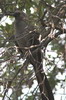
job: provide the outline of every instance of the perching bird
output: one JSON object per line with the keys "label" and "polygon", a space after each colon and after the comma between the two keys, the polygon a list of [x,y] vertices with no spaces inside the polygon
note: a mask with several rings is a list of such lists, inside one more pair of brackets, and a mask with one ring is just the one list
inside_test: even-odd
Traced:
{"label": "perching bird", "polygon": [[[35,44],[36,45],[38,41],[39,44],[38,37],[39,39],[39,34],[40,33],[36,32],[35,26],[34,28],[33,26],[29,24],[28,20],[28,16],[23,12],[17,11],[14,13],[15,21],[15,31],[16,29],[15,40],[16,40],[19,47],[20,50],[21,48],[23,57],[27,52],[28,51],[24,48],[27,47],[27,50],[30,46]],[[35,41],[36,39],[36,43]],[[35,42],[35,43],[34,44],[34,42]]]}
{"label": "perching bird", "polygon": [[[35,72],[39,87],[41,95],[42,100],[48,100],[49,99],[50,100],[54,100],[54,99],[51,88],[44,72],[43,71],[42,61],[41,54],[41,48],[32,48],[31,50],[30,47],[31,46],[40,44],[39,38],[39,34],[36,30],[35,27],[30,24],[28,20],[29,20],[27,15],[23,12],[21,12],[17,10],[18,11],[15,11],[13,15],[15,18],[15,31],[16,29],[15,35],[15,39],[19,49],[21,51],[22,55],[23,58],[26,54],[28,56],[25,58],[29,60],[29,64],[30,62],[33,66]],[[47,97],[45,95],[45,90],[43,89],[46,89],[47,93],[48,99],[47,99]],[[28,52],[29,50],[31,54],[32,55],[27,54]],[[27,50],[25,49],[26,47],[30,49],[27,49]]]}

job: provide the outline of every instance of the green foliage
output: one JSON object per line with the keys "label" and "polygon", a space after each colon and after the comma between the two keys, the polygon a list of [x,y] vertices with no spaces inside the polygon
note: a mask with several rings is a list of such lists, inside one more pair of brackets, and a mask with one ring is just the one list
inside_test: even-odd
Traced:
{"label": "green foliage", "polygon": [[54,2],[54,0],[44,0],[49,4],[53,4]]}
{"label": "green foliage", "polygon": [[[26,87],[30,89],[31,88],[33,84],[35,79],[36,79],[34,73],[32,66],[27,67],[23,67],[23,59],[20,58],[20,52],[18,52],[15,46],[14,42],[9,41],[8,38],[14,34],[14,28],[13,21],[14,19],[12,17],[8,16],[7,15],[6,19],[9,18],[12,23],[11,25],[8,21],[6,23],[4,20],[5,26],[2,23],[0,26],[0,59],[0,76],[1,80],[0,84],[1,83],[8,85],[7,84],[9,81],[9,79],[12,83],[10,87],[8,88],[12,88],[12,94],[9,96],[13,99],[11,100],[17,100],[25,93],[22,93],[22,90]],[[53,27],[51,24],[54,20],[55,22],[55,18],[51,17],[51,15],[57,15],[58,11],[60,8],[56,0],[43,0],[45,3],[42,2],[42,0],[4,0],[0,5],[0,15],[2,12],[5,16],[5,13],[9,13],[14,12],[17,7],[20,9],[18,10],[26,11],[27,15],[28,14],[30,21],[33,25],[35,25],[39,28],[38,30],[42,29],[44,32],[43,34],[41,30],[41,32],[42,36],[45,32],[48,36],[47,32],[48,33],[52,33],[51,32],[55,26]],[[64,74],[66,66],[66,54],[65,47],[66,39],[64,36],[63,39],[59,36],[58,38],[53,40],[47,47],[51,46],[51,49],[49,51],[47,50],[47,57],[49,59],[45,59],[46,65],[47,71],[48,69],[47,73],[52,89],[55,89],[55,87],[59,82],[60,84],[61,79],[57,79],[58,73]],[[42,21],[45,25],[46,22],[47,26],[47,27],[41,25],[40,19],[44,14],[46,10],[47,12],[44,17]],[[28,96],[26,100],[33,100],[34,96],[30,95],[32,96]],[[55,52],[57,55],[55,58],[53,54],[49,53],[51,52]],[[5,45],[2,45],[6,39],[7,39],[7,43],[6,41]],[[64,2],[61,0],[58,0],[59,4],[61,4],[61,1]],[[65,18],[62,18],[60,17],[61,20],[65,21]],[[55,5],[55,8],[49,7],[53,5]],[[31,8],[33,8],[33,13],[31,13]],[[5,88],[7,88],[7,86],[3,85],[2,86]],[[2,92],[1,90],[0,97],[2,97]],[[59,24],[58,21],[56,27]],[[62,64],[58,64],[61,62],[62,62]],[[20,68],[21,68],[20,72],[19,70]],[[47,3],[48,5],[44,4]],[[45,36],[44,40],[46,38]],[[62,83],[64,81],[63,79]],[[35,91],[34,95],[36,93]],[[39,97],[41,96],[36,96]],[[56,8],[57,6],[57,10]],[[63,24],[65,24],[64,22]],[[63,41],[64,39],[64,43]],[[19,71],[19,73],[17,72]],[[50,27],[49,25],[50,24]],[[1,86],[0,87],[1,89]]]}

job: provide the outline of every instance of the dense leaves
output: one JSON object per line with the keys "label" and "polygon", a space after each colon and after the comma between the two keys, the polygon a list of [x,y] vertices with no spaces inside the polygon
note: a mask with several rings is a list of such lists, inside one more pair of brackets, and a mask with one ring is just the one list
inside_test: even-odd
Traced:
{"label": "dense leaves", "polygon": [[[14,39],[9,37],[15,34],[14,23],[14,18],[8,15],[14,12],[18,7],[20,11],[24,11],[29,17],[29,22],[33,24],[37,29],[37,31],[41,34],[42,38],[41,40],[42,46],[41,44],[42,49],[46,49],[45,52],[45,54],[43,54],[43,58],[45,63],[44,66],[45,73],[47,74],[49,81],[54,93],[56,93],[57,88],[56,87],[59,83],[60,85],[60,87],[64,87],[63,81],[64,83],[66,79],[65,80],[66,60],[66,1],[64,0],[0,0],[0,92],[0,97],[4,98],[4,92],[6,96],[6,99],[15,100],[21,100],[25,98],[25,100],[41,100],[40,97],[39,91],[34,71],[32,65],[29,65],[29,67],[26,63],[24,66],[25,61],[20,56],[20,52],[18,51],[16,45],[15,47]],[[59,73],[62,77],[63,75],[63,78],[59,78]],[[26,94],[24,93],[24,89],[27,90]],[[4,91],[8,90],[7,93]],[[36,82],[36,86],[35,84]]]}

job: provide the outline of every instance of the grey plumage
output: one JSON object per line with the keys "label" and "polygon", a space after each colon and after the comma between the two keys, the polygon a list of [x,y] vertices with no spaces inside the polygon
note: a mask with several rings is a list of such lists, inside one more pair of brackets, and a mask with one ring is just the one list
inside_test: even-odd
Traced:
{"label": "grey plumage", "polygon": [[15,39],[17,42],[19,46],[19,48],[21,48],[24,56],[26,50],[23,49],[23,47],[28,47],[34,44],[34,39],[37,38],[36,41],[38,39],[39,35],[38,31],[37,33],[35,27],[28,23],[30,22],[27,20],[29,20],[28,17],[24,12],[17,11],[14,13],[15,21],[15,28],[16,34],[15,35]]}
{"label": "grey plumage", "polygon": [[[22,53],[23,55],[24,56],[26,52],[23,48],[23,47],[27,47],[27,48],[33,45],[38,45],[40,43],[38,39],[39,38],[39,34],[36,30],[35,27],[30,24],[29,24],[27,15],[25,13],[18,11],[16,11],[13,15],[15,18],[15,31],[16,29],[15,35],[15,39],[17,43],[17,45]],[[50,85],[43,70],[42,60],[41,53],[41,48],[37,48],[36,50],[35,48],[31,49],[31,51],[32,55],[28,56],[27,55],[28,63],[31,63],[33,66],[35,73],[39,86],[40,91],[42,100],[48,100],[46,96],[45,97],[44,89],[46,88],[47,93],[49,100],[54,100],[54,99]],[[35,53],[34,51],[35,49]],[[44,78],[45,76],[45,80]]]}

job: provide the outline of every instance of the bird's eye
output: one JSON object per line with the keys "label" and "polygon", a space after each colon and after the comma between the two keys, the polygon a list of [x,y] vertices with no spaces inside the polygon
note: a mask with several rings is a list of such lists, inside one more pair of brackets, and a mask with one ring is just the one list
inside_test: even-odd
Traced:
{"label": "bird's eye", "polygon": [[15,17],[19,17],[20,15],[20,11],[15,11],[13,15]]}

